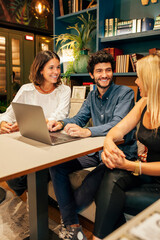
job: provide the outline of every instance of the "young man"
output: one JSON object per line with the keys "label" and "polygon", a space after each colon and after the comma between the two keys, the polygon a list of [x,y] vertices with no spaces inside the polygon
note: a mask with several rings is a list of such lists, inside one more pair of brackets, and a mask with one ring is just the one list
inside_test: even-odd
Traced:
{"label": "young man", "polygon": [[[51,120],[48,124],[49,131],[56,131],[64,128],[67,133],[72,136],[82,137],[97,136],[105,136],[111,128],[117,124],[131,110],[134,105],[134,93],[132,89],[124,86],[115,85],[113,82],[113,74],[115,67],[115,63],[112,56],[101,50],[93,54],[89,59],[87,68],[91,77],[95,82],[97,88],[91,92],[89,94],[78,113],[73,118],[69,118],[56,122]],[[62,217],[63,224],[60,230],[59,237],[66,239],[86,239],[78,220],[77,209],[87,205],[92,200],[82,194],[82,193],[87,192],[87,185],[83,184],[83,191],[78,192],[76,189],[76,197],[72,189],[69,178],[69,174],[78,170],[99,165],[101,162],[100,152],[94,154],[81,157],[66,163],[50,168],[50,172],[56,196]],[[134,138],[134,134],[135,130],[134,130],[125,136],[125,143],[119,146],[129,159],[135,159],[137,156],[137,149],[136,142]],[[86,125],[91,117],[93,122],[93,127],[83,128]],[[93,193],[96,191],[93,188]],[[85,203],[82,203],[84,199]]]}

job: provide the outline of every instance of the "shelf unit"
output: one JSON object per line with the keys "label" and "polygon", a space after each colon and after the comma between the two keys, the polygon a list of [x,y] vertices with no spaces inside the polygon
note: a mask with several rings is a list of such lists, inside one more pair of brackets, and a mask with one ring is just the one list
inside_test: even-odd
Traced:
{"label": "shelf unit", "polygon": [[[92,8],[83,10],[78,12],[60,16],[59,9],[59,0],[53,0],[53,5],[55,10],[54,19],[54,34],[60,34],[66,32],[66,27],[71,24],[77,22],[77,17],[81,14],[86,14],[87,11],[94,15],[97,20],[96,36],[95,45],[95,51],[108,47],[114,47],[123,49],[124,54],[138,53],[147,54],[149,49],[155,47],[160,49],[160,30],[153,30],[144,32],[128,34],[118,36],[108,37],[104,37],[104,22],[106,18],[117,18],[125,20],[137,18],[151,17],[155,19],[159,14],[160,2],[154,4],[150,2],[148,6],[143,6],[140,0],[132,1],[134,0],[97,0],[97,6]],[[114,73],[115,79],[124,78],[131,79],[132,81],[136,79],[136,73]],[[71,74],[71,80],[74,79],[80,80],[82,82],[87,80],[91,81],[89,74]]]}

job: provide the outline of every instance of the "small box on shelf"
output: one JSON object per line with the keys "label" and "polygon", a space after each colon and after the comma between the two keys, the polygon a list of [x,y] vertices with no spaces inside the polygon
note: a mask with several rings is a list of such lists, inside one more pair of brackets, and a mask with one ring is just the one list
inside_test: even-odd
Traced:
{"label": "small box on shelf", "polygon": [[154,26],[154,19],[153,18],[145,17],[146,18],[142,18],[142,32],[145,31],[153,30]]}

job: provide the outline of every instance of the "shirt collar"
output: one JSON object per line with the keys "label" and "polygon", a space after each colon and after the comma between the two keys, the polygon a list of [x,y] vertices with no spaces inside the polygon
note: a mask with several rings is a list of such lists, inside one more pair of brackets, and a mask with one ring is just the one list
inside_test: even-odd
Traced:
{"label": "shirt collar", "polygon": [[[102,98],[103,99],[108,98],[110,94],[111,93],[114,86],[115,85],[113,81],[112,82],[110,86],[104,94]],[[96,88],[95,92],[97,97],[99,97],[99,95],[98,88]]]}

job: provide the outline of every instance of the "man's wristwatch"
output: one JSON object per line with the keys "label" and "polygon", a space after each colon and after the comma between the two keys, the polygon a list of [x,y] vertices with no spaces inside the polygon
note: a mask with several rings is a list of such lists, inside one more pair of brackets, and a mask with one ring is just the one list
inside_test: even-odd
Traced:
{"label": "man's wristwatch", "polygon": [[60,120],[56,121],[59,122],[62,124],[62,128],[61,128],[63,131],[64,127],[64,121]]}

